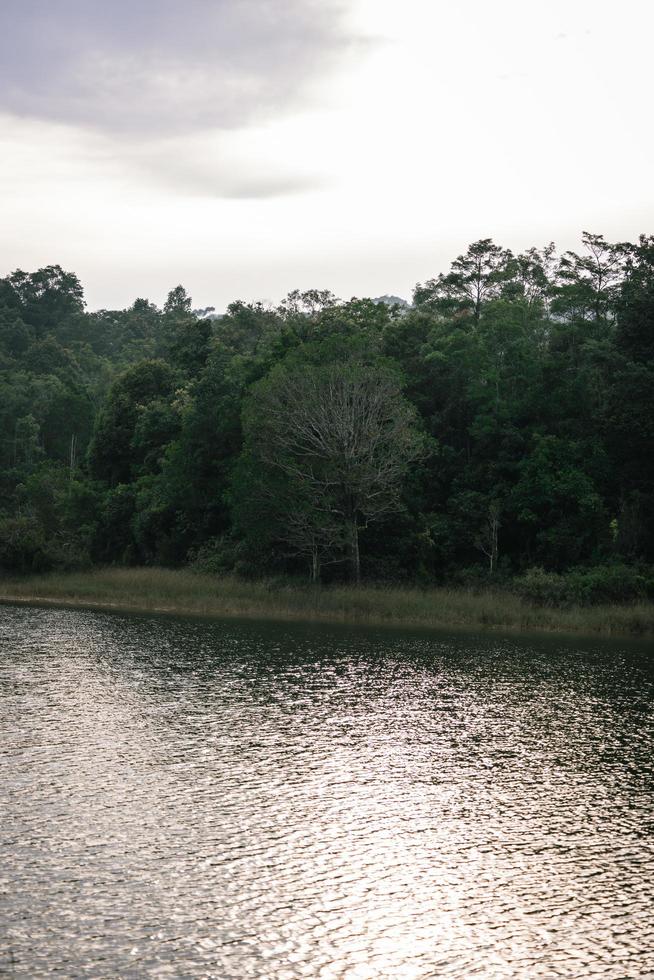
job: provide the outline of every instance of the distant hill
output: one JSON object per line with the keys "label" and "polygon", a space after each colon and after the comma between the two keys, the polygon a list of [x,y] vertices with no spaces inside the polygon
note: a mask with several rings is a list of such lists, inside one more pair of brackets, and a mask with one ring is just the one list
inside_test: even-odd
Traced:
{"label": "distant hill", "polygon": [[210,306],[202,309],[193,309],[192,312],[195,316],[201,319],[217,320],[222,318],[224,314],[215,313],[215,307]]}
{"label": "distant hill", "polygon": [[384,304],[390,307],[398,306],[400,308],[408,310],[412,306],[404,299],[394,295],[385,295],[374,298],[373,302],[380,304]]}

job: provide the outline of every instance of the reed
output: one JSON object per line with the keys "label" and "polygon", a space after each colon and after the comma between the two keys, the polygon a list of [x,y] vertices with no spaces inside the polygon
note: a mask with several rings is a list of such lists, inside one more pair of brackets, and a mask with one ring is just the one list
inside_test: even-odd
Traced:
{"label": "reed", "polygon": [[371,586],[351,587],[345,586],[313,587],[292,581],[253,581],[195,573],[187,569],[139,568],[109,568],[75,573],[54,573],[25,578],[0,578],[0,600],[137,611],[147,611],[220,617],[239,617],[350,623],[358,624],[433,627],[456,626],[534,631],[558,631],[585,634],[622,634],[645,635],[654,633],[654,604],[608,605],[559,609],[540,607],[506,591],[473,592],[463,589]]}

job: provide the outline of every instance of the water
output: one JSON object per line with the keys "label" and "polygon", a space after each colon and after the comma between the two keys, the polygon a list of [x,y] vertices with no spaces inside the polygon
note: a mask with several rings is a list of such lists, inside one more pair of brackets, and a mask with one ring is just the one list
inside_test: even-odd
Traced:
{"label": "water", "polygon": [[219,623],[0,606],[0,973],[10,976],[247,978],[654,977],[654,672],[645,644],[402,633],[246,623]]}

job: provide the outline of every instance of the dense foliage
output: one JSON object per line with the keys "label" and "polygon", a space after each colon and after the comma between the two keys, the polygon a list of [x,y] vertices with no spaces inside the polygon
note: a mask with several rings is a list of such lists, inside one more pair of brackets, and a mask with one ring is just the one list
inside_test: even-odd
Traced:
{"label": "dense foliage", "polygon": [[609,595],[624,599],[646,593],[654,556],[654,237],[617,245],[585,233],[582,252],[557,256],[553,245],[516,255],[486,239],[475,243],[445,273],[416,287],[412,307],[389,298],[338,300],[328,291],[292,292],[277,308],[235,301],[223,317],[197,316],[183,287],[172,289],[162,311],[140,298],[127,310],[86,312],[79,279],[55,265],[30,274],[18,270],[0,281],[0,483],[0,568],[22,572],[100,564],[195,564],[203,569],[251,574],[292,574],[373,580],[474,581],[482,575],[513,579],[533,598]]}

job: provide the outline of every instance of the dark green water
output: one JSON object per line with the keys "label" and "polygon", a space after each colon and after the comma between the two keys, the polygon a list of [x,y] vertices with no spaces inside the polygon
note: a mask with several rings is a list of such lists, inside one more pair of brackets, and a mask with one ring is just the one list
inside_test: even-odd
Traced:
{"label": "dark green water", "polygon": [[654,660],[645,644],[369,631],[247,623],[221,623],[0,606],[0,973],[10,976],[275,978],[570,977],[654,977]]}

